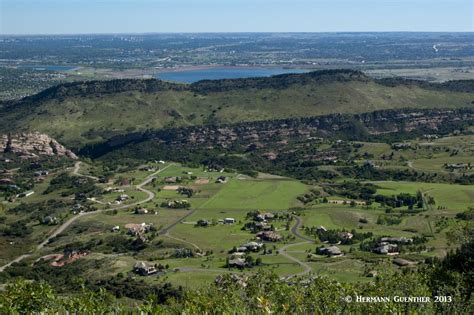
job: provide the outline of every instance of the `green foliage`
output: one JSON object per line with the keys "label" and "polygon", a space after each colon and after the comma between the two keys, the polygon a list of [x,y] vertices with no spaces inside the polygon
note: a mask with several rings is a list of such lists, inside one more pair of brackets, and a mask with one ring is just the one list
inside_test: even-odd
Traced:
{"label": "green foliage", "polygon": [[[465,264],[471,264],[472,254],[467,258],[460,256],[461,251],[470,249],[463,248],[435,268],[419,272],[407,270],[403,272],[383,273],[376,278],[373,285],[360,284],[342,284],[324,277],[313,277],[309,282],[297,277],[288,282],[280,280],[278,276],[270,272],[260,272],[236,282],[235,275],[225,274],[218,283],[198,290],[190,290],[166,300],[161,299],[159,294],[147,298],[137,307],[145,314],[322,314],[361,313],[374,314],[415,313],[428,314],[436,312],[466,313],[472,305],[472,280],[463,276]],[[125,308],[103,289],[92,291],[84,289],[80,294],[65,298],[56,295],[50,286],[43,283],[17,280],[8,285],[0,295],[0,312],[7,314],[28,314],[38,312],[46,314],[69,311],[80,314],[116,314]],[[393,297],[431,297],[440,294],[452,296],[452,303],[411,303],[394,301]],[[389,301],[382,303],[356,303],[357,296],[366,297],[389,297]]]}
{"label": "green foliage", "polygon": [[85,194],[89,196],[100,194],[101,190],[95,186],[94,181],[88,178],[84,177],[71,176],[66,173],[63,173],[51,180],[50,184],[43,194],[48,194],[55,191],[61,190],[64,196],[68,196],[74,194],[78,195],[81,194]]}
{"label": "green foliage", "polygon": [[57,307],[57,298],[52,288],[48,284],[40,282],[34,282],[22,280],[17,280],[7,285],[6,289],[0,296],[0,313],[5,314],[27,314],[43,312],[48,312],[52,313]]}
{"label": "green foliage", "polygon": [[[0,107],[0,125],[4,132],[26,127],[50,134],[69,146],[74,146],[109,139],[118,134],[124,134],[132,130],[143,131],[150,128],[154,129],[204,124],[212,124],[312,116],[336,113],[359,113],[382,109],[403,108],[447,108],[465,107],[471,100],[472,81],[462,82],[468,89],[445,88],[442,84],[425,85],[412,81],[407,81],[402,84],[389,85],[370,78],[359,72],[351,70],[326,70],[303,74],[249,79],[205,81],[190,85],[171,84],[156,80],[121,80],[78,82],[57,86],[19,101],[9,102]],[[351,120],[347,129],[352,135],[366,137],[367,131],[358,120]],[[50,122],[54,116],[54,125]]]}
{"label": "green foliage", "polygon": [[23,221],[17,221],[13,223],[10,226],[5,228],[1,231],[3,235],[8,236],[24,237],[32,233],[33,229],[29,225],[28,227],[27,222]]}
{"label": "green foliage", "polygon": [[57,295],[54,291],[51,286],[43,282],[34,282],[19,279],[7,285],[6,289],[0,296],[0,313],[5,314],[32,314],[36,313],[49,314],[53,314],[71,312],[78,314],[114,314],[119,313],[121,309],[115,298],[103,289],[94,292],[89,290],[83,289],[81,294],[64,298]]}
{"label": "green foliage", "polygon": [[401,223],[402,221],[401,217],[400,216],[392,215],[380,215],[377,220],[377,224],[384,225],[397,225]]}

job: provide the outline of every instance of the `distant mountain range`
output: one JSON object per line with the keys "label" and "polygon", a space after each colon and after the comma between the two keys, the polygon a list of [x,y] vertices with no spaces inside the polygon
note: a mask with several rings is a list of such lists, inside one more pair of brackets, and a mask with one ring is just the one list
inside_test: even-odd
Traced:
{"label": "distant mountain range", "polygon": [[232,79],[211,81],[201,81],[190,85],[170,83],[157,80],[122,80],[77,82],[59,85],[20,100],[0,103],[0,132],[39,131],[54,137],[64,144],[78,148],[87,144],[104,141],[116,135],[152,129],[211,124],[224,124],[253,121],[315,116],[339,113],[365,113],[383,109],[474,108],[474,80],[454,81],[439,83],[399,79],[373,79],[358,71],[348,70],[326,70],[300,74],[286,74],[265,78]]}

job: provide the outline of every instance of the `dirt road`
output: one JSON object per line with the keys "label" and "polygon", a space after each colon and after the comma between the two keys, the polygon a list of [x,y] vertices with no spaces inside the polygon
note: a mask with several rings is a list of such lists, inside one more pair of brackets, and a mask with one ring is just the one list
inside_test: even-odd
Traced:
{"label": "dirt road", "polygon": [[[31,257],[35,252],[40,250],[50,242],[50,240],[66,230],[73,223],[77,220],[82,217],[94,215],[105,211],[127,209],[150,201],[156,196],[153,192],[143,188],[145,186],[153,180],[157,174],[164,170],[173,165],[172,163],[167,166],[148,176],[143,182],[136,186],[137,189],[147,194],[147,198],[132,204],[125,205],[119,206],[112,208],[104,209],[88,212],[80,213],[72,217],[68,220],[62,224],[51,234],[44,240],[31,252],[17,257],[5,265],[0,267],[0,272],[2,272],[8,267],[14,263],[19,262],[26,258]],[[74,175],[79,176],[87,177],[92,179],[97,180],[97,178],[92,176],[84,175],[80,173],[80,168],[81,162],[76,162],[73,172]]]}

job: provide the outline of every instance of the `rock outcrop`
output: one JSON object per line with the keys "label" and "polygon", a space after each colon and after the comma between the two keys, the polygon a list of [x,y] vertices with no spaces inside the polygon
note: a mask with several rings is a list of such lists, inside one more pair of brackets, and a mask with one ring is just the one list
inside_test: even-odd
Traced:
{"label": "rock outcrop", "polygon": [[40,156],[65,156],[72,159],[77,159],[77,156],[54,139],[45,134],[37,133],[26,133],[2,135],[0,137],[0,153],[13,153],[25,158],[32,158]]}

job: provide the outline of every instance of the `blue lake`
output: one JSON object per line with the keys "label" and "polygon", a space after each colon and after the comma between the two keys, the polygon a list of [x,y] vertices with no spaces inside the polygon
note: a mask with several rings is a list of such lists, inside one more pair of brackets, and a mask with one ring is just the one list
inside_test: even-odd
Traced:
{"label": "blue lake", "polygon": [[191,83],[203,80],[232,79],[255,77],[266,77],[274,75],[289,73],[303,73],[311,71],[306,69],[297,69],[275,68],[227,68],[223,67],[221,68],[212,68],[208,69],[192,70],[169,72],[163,72],[156,74],[156,78],[164,80],[186,83]]}

